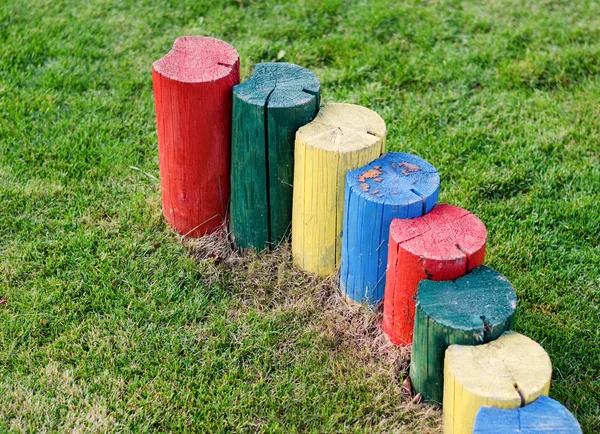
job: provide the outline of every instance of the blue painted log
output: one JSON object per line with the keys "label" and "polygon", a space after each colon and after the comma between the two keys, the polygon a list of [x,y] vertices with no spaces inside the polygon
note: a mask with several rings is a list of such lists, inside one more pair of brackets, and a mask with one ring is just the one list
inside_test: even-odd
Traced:
{"label": "blue painted log", "polygon": [[540,396],[537,400],[530,404],[520,408],[510,409],[503,409],[485,406],[480,409],[475,418],[473,434],[540,434],[544,433],[577,434],[582,433],[581,427],[573,415],[560,403],[546,396]]}
{"label": "blue painted log", "polygon": [[366,301],[373,306],[380,303],[383,297],[388,256],[388,240],[391,221],[395,218],[413,218],[418,217],[432,210],[438,199],[440,180],[439,174],[433,166],[422,158],[406,153],[387,153],[364,167],[347,172],[346,176],[340,285],[341,292],[348,299],[358,302]]}

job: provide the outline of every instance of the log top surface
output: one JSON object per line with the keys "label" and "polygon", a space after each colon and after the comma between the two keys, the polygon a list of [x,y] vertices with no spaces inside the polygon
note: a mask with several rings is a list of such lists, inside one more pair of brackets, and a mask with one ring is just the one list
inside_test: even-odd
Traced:
{"label": "log top surface", "polygon": [[[407,205],[419,203],[431,202],[430,198],[437,194],[440,184],[440,177],[435,167],[420,157],[406,153],[391,152],[386,154],[363,167],[349,171],[346,176],[347,183],[354,193],[360,195],[370,201],[388,205]],[[429,211],[424,209],[423,213]]]}
{"label": "log top surface", "polygon": [[440,260],[454,260],[470,256],[484,247],[487,239],[487,231],[480,219],[468,211],[461,208],[446,204],[438,204],[428,213],[413,219],[393,219],[390,229],[391,238],[404,249],[419,257]]}
{"label": "log top surface", "polygon": [[305,104],[319,97],[320,84],[316,75],[306,68],[290,63],[278,62],[276,63],[261,63],[256,65],[253,75],[246,81],[234,87],[234,95],[249,104],[272,108],[286,108]]}
{"label": "log top surface", "polygon": [[454,281],[438,281],[424,280],[420,282],[418,289],[417,303],[426,315],[435,322],[453,329],[470,330],[479,330],[483,326],[491,329],[503,323],[514,314],[517,303],[517,297],[514,289],[508,280],[495,270],[485,266],[481,266],[474,269],[468,274]]}
{"label": "log top surface", "polygon": [[340,153],[356,151],[385,142],[386,130],[385,122],[377,113],[365,107],[352,104],[340,103],[330,103],[322,106],[314,120],[299,129],[297,135],[309,146],[327,151]]}
{"label": "log top surface", "polygon": [[547,353],[538,343],[523,335],[512,332],[505,332],[498,339],[482,345],[474,346],[450,345],[446,351],[445,364],[453,375],[455,381],[474,394],[496,400],[503,401],[518,408],[523,400],[527,403],[534,401],[547,389],[552,373],[551,361]]}
{"label": "log top surface", "polygon": [[188,83],[195,83],[212,82],[229,75],[233,67],[239,64],[239,56],[236,50],[226,42],[214,38],[197,36],[184,36],[175,40],[172,50],[163,57],[153,63],[153,69],[161,75],[176,81]]}
{"label": "log top surface", "polygon": [[582,431],[579,424],[573,415],[561,404],[555,400],[546,396],[541,396],[531,404],[521,408],[505,409],[486,406],[482,407],[475,418],[473,434],[491,434],[502,433],[509,434],[514,433],[531,434],[536,433],[540,434],[544,433],[581,434]]}

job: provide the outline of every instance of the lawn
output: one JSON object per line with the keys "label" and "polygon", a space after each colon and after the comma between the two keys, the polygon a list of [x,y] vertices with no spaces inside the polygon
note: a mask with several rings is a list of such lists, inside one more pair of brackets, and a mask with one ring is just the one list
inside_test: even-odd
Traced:
{"label": "lawn", "polygon": [[230,1],[4,0],[0,6],[0,294],[7,301],[0,306],[0,431],[57,432],[219,431],[278,432],[441,432],[439,411],[412,403],[400,390],[406,373],[407,351],[390,349],[377,330],[375,315],[364,309],[346,308],[335,295],[332,282],[306,276],[289,265],[289,248],[264,257],[232,258],[211,251],[224,244],[217,237],[204,244],[184,242],[165,225],[161,213],[151,63],[165,54],[179,35],[209,35],[229,41],[241,55],[243,80],[251,75],[255,62],[283,60],[311,68],[321,80],[323,102],[357,103],[378,111],[388,124],[387,150],[417,153],[436,166],[442,177],[440,201],[464,207],[478,215],[488,228],[487,263],[511,280],[519,296],[516,329],[541,343],[553,361],[552,397],[570,406],[586,433],[600,432],[600,3],[582,0],[406,1]]}

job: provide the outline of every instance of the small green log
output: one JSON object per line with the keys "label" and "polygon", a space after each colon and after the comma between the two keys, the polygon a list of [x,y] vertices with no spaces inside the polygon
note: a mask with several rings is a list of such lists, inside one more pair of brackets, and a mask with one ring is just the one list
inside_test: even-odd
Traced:
{"label": "small green log", "polygon": [[291,228],[293,175],[294,167],[294,144],[296,131],[315,117],[318,111],[320,102],[320,85],[316,76],[309,70],[296,65],[285,63],[264,63],[256,65],[253,77],[233,89],[231,185],[230,224],[233,241],[238,248],[261,250],[272,247],[287,236]]}
{"label": "small green log", "polygon": [[481,265],[465,276],[454,281],[437,281],[424,280],[419,283],[418,290],[410,371],[411,383],[416,393],[420,392],[426,401],[442,404],[443,396],[443,377],[445,352],[449,345],[455,344],[464,345],[480,345],[494,340],[512,327],[517,300],[515,291],[509,281],[496,271]]}

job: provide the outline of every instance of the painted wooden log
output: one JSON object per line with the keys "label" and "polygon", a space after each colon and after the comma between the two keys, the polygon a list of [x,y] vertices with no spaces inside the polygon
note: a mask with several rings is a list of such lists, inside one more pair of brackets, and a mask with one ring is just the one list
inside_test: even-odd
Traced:
{"label": "painted wooden log", "polygon": [[225,42],[212,38],[191,36],[178,38],[169,54],[153,63],[152,74],[157,122],[159,157],[163,207],[163,212],[168,223],[182,235],[198,237],[214,230],[221,225],[226,215],[230,189],[230,159],[232,100],[232,89],[239,81],[239,56],[235,49]]}
{"label": "painted wooden log", "polygon": [[440,183],[440,178],[436,169],[422,158],[406,153],[389,153],[365,166],[348,172],[346,178],[346,194],[344,208],[342,259],[340,282],[341,293],[354,302],[367,302],[374,305],[379,303],[384,295],[385,279],[388,257],[388,244],[390,224],[394,218],[411,219],[429,212],[436,205]]}
{"label": "painted wooden log", "polygon": [[517,300],[516,293],[507,279],[494,270],[485,266],[479,266],[465,276],[453,281],[449,280],[439,282],[424,280],[419,283],[417,299],[410,368],[411,383],[416,393],[421,393],[424,400],[442,405],[443,397],[443,375],[445,351],[450,344],[477,345],[489,342],[497,338],[512,327]]}
{"label": "painted wooden log", "polygon": [[552,371],[550,358],[540,345],[526,336],[512,332],[506,332],[497,339],[484,345],[472,346],[450,345],[446,351],[444,367],[443,420],[444,432],[448,434],[468,434],[472,433],[475,416],[483,404],[499,408],[516,408],[524,406],[534,401],[542,395],[548,395]]}
{"label": "painted wooden log", "polygon": [[540,396],[536,401],[521,408],[511,409],[502,409],[488,406],[484,406],[480,409],[475,418],[473,434],[573,434],[581,434],[582,430],[576,418],[560,403],[546,396]]}
{"label": "painted wooden log", "polygon": [[261,250],[274,246],[288,235],[291,228],[294,160],[294,141],[297,130],[314,118],[319,109],[320,85],[316,76],[307,69],[290,63],[262,63],[255,66],[254,74],[249,80],[234,87],[233,95],[232,147],[230,222],[232,238],[238,248]]}
{"label": "painted wooden log", "polygon": [[347,171],[359,167],[380,156],[384,149],[386,129],[383,119],[373,111],[357,105],[332,103],[323,106],[314,120],[297,131],[295,146],[295,162],[292,229],[292,251],[295,263],[304,270],[322,275],[328,275],[334,272],[338,265],[341,252],[341,239],[344,198],[344,179]]}
{"label": "painted wooden log", "polygon": [[383,329],[393,343],[397,345],[409,345],[412,341],[416,293],[419,282],[425,279],[440,281],[457,279],[484,262],[487,232],[482,222],[475,216],[466,210],[446,204],[441,204],[422,217],[411,220],[393,220],[390,229],[389,254],[389,267],[386,278],[383,325]]}

